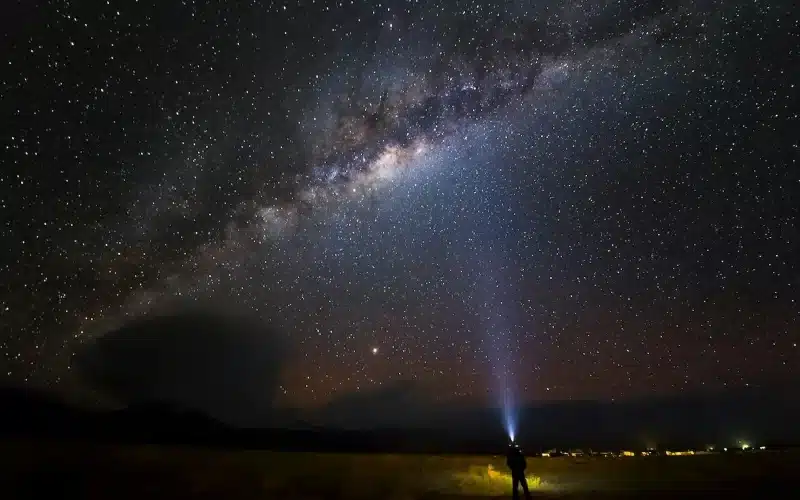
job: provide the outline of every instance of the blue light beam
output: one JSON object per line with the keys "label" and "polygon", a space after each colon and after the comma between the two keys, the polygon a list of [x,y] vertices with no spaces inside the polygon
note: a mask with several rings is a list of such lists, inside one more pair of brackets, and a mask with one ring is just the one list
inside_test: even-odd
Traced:
{"label": "blue light beam", "polygon": [[514,442],[518,436],[518,405],[516,381],[513,367],[516,362],[512,328],[513,318],[512,298],[514,290],[511,280],[504,279],[503,266],[498,266],[494,259],[485,258],[483,264],[476,290],[481,298],[478,305],[484,333],[484,343],[490,367],[492,381],[490,389],[501,413],[501,422],[510,441]]}

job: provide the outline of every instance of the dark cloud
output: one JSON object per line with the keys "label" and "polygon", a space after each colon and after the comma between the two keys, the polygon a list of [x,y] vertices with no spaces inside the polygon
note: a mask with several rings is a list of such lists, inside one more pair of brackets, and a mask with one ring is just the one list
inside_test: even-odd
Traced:
{"label": "dark cloud", "polygon": [[317,422],[327,426],[347,428],[367,428],[371,427],[396,428],[406,428],[424,425],[429,425],[437,407],[431,399],[428,392],[420,384],[410,380],[399,380],[375,389],[344,394],[329,403],[316,414]]}
{"label": "dark cloud", "polygon": [[286,342],[268,327],[244,315],[214,312],[189,311],[178,314],[148,317],[131,323],[98,339],[77,356],[79,367],[92,384],[122,402],[164,401],[192,410],[199,410],[228,423],[246,425],[263,423],[269,417],[279,385],[279,377],[287,347]]}

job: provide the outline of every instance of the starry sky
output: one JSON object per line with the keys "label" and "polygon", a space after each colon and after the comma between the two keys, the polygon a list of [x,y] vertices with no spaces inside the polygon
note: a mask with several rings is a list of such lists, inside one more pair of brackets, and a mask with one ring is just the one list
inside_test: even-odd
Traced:
{"label": "starry sky", "polygon": [[[799,20],[789,1],[644,0],[240,2],[86,0],[14,3],[4,7],[0,83],[0,236],[0,376],[6,384],[46,388],[71,397],[98,390],[76,361],[81,353],[140,320],[198,309],[247,315],[254,340],[281,337],[281,355],[261,359],[253,350],[273,350],[271,342],[227,343],[206,366],[225,374],[245,362],[271,364],[277,377],[230,376],[230,385],[284,407],[311,408],[399,384],[411,384],[419,399],[496,405],[511,393],[516,403],[574,399],[614,400],[787,382],[800,376],[799,211],[797,52]],[[173,337],[165,364],[194,354],[195,340]],[[157,330],[115,337],[159,343]],[[150,373],[154,366],[142,361],[133,370]],[[242,328],[221,329],[232,340]]]}

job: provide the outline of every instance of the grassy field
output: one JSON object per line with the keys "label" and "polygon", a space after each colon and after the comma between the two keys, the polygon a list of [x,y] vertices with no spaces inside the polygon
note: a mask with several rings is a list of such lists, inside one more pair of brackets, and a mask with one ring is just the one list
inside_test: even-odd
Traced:
{"label": "grassy field", "polygon": [[[288,453],[255,451],[228,451],[140,446],[123,447],[25,441],[0,443],[2,498],[52,498],[53,491],[69,498],[172,498],[244,499],[255,498],[362,498],[381,499],[478,498],[510,496],[510,481],[501,456],[452,456]],[[529,457],[528,480],[536,496],[581,497],[657,496],[668,498],[723,489],[740,492],[745,489],[792,486],[800,461],[795,453],[762,453],[743,455],[676,457],[570,459]]]}

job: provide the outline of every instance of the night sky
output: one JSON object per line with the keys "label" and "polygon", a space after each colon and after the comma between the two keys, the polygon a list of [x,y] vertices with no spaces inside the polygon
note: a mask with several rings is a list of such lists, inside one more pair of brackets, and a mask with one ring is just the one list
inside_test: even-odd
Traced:
{"label": "night sky", "polygon": [[[155,316],[203,313],[247,317],[249,327],[219,328],[202,364],[226,378],[218,391],[239,388],[253,403],[306,408],[409,383],[420,401],[501,403],[507,389],[517,404],[564,399],[611,400],[783,383],[800,376],[800,261],[798,139],[798,18],[791,1],[591,0],[403,2],[306,2],[96,1],[13,2],[3,8],[0,84],[0,211],[0,379],[6,384],[45,388],[68,397],[102,396],[101,385],[82,368],[81,353],[107,341],[160,344],[159,335],[171,336],[151,387],[169,385],[170,368],[196,355],[204,338],[125,326]],[[137,349],[109,349],[143,377],[153,372],[154,364],[127,357]],[[244,363],[269,364],[276,377],[241,369]],[[205,381],[198,380],[192,392],[206,393]]]}

